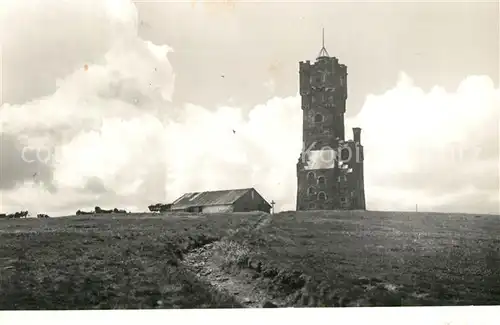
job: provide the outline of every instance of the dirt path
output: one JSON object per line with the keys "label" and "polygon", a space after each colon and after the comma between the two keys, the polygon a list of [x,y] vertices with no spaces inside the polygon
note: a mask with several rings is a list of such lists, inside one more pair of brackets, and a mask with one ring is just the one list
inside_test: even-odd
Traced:
{"label": "dirt path", "polygon": [[217,247],[218,242],[214,242],[192,251],[184,256],[183,263],[203,281],[213,286],[216,290],[228,293],[246,308],[261,308],[265,302],[270,302],[279,307],[285,306],[285,302],[272,297],[265,291],[259,288],[255,285],[258,280],[257,278],[253,279],[250,272],[237,275],[228,274],[216,264],[218,251]]}
{"label": "dirt path", "polygon": [[272,222],[272,217],[271,215],[263,214],[259,219],[256,224],[255,224],[253,229],[254,231],[262,228],[268,225]]}

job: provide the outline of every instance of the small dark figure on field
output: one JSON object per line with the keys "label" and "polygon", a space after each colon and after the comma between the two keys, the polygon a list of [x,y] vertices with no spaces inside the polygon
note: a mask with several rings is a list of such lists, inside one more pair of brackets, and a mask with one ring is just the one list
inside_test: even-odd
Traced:
{"label": "small dark figure on field", "polygon": [[107,210],[103,209],[98,206],[96,206],[95,209],[95,213],[106,214],[111,213],[114,211],[112,210]]}
{"label": "small dark figure on field", "polygon": [[10,219],[21,218],[26,218],[28,215],[28,211],[19,211],[21,212],[16,212],[12,214],[8,214],[6,217]]}
{"label": "small dark figure on field", "polygon": [[90,215],[95,213],[93,212],[88,212],[80,210],[79,209],[76,213],[76,215]]}
{"label": "small dark figure on field", "polygon": [[149,211],[154,213],[159,211],[159,205],[157,204],[155,205],[149,205],[148,207]]}
{"label": "small dark figure on field", "polygon": [[159,203],[152,205],[148,206],[149,211],[155,213],[165,212],[170,210],[171,204],[164,204]]}

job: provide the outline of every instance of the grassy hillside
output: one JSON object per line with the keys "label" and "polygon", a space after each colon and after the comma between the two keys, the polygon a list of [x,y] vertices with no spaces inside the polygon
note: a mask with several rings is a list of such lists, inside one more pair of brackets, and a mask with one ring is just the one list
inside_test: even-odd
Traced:
{"label": "grassy hillside", "polygon": [[190,308],[213,307],[237,307],[233,299],[215,292],[184,269],[179,260],[184,252],[219,238],[230,227],[238,227],[241,222],[246,222],[246,218],[215,218],[208,220],[202,217],[157,217],[149,215],[126,215],[116,216],[105,215],[46,219],[0,220],[0,309],[33,309],[126,308]]}
{"label": "grassy hillside", "polygon": [[161,216],[146,214],[86,216],[46,219],[0,220],[0,309],[155,308],[241,307],[232,297],[213,289],[184,267],[182,256],[195,248],[217,241],[220,252],[220,266],[230,274],[253,271],[253,283],[271,294],[287,300],[290,306],[460,305],[469,304],[498,304],[500,300],[500,217],[494,216],[455,215],[421,213],[352,212],[286,212],[263,218],[260,214],[235,214],[199,216],[166,214]]}
{"label": "grassy hillside", "polygon": [[370,306],[500,304],[500,216],[454,215],[423,213],[351,212],[311,212],[295,213],[282,213],[274,218],[269,225],[253,232],[239,232],[232,235],[229,241],[238,243],[247,248],[246,258],[239,257],[240,263],[226,263],[244,265],[258,271],[262,277],[272,279],[268,283],[269,288],[288,294],[293,293],[290,304],[309,306]]}

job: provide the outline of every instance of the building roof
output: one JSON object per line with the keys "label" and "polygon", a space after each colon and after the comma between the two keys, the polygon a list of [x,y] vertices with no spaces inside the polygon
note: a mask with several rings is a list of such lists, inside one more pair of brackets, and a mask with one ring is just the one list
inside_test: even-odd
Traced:
{"label": "building roof", "polygon": [[222,190],[216,191],[194,192],[185,194],[176,200],[172,204],[172,209],[183,209],[191,207],[209,206],[222,205],[230,205],[237,201],[241,197],[249,191],[254,190],[254,188],[246,188],[242,189]]}

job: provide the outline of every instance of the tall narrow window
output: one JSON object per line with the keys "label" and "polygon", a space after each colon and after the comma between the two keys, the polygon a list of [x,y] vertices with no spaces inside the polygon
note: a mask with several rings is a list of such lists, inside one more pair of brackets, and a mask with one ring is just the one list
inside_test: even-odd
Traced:
{"label": "tall narrow window", "polygon": [[324,84],[326,82],[327,78],[327,71],[321,71],[321,80]]}
{"label": "tall narrow window", "polygon": [[340,79],[340,84],[343,88],[345,85],[345,76],[341,76]]}
{"label": "tall narrow window", "polygon": [[303,100],[303,106],[305,110],[308,110],[309,108],[309,101],[310,100],[307,99]]}
{"label": "tall narrow window", "polygon": [[315,190],[314,187],[309,187],[308,190],[308,195],[314,195]]}
{"label": "tall narrow window", "polygon": [[312,172],[308,172],[307,176],[307,180],[310,182],[313,182],[315,179],[315,174]]}

